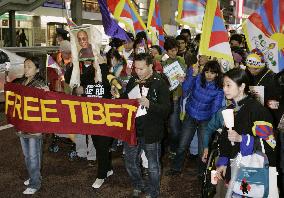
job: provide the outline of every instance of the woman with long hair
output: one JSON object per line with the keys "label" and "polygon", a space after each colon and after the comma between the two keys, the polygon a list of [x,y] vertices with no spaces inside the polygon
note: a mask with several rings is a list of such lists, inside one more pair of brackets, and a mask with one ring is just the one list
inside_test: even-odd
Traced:
{"label": "woman with long hair", "polygon": [[[17,135],[19,136],[25,160],[26,167],[28,171],[29,177],[24,183],[28,188],[22,194],[33,194],[40,189],[41,185],[42,176],[41,175],[42,149],[42,133],[30,133],[19,131],[18,130]],[[26,58],[24,62],[24,77],[20,78],[14,80],[13,83],[18,83],[28,87],[32,87],[46,90],[47,91],[49,90],[46,84],[44,79],[40,75],[39,71],[40,65],[40,60],[36,57],[32,57],[30,58]]]}

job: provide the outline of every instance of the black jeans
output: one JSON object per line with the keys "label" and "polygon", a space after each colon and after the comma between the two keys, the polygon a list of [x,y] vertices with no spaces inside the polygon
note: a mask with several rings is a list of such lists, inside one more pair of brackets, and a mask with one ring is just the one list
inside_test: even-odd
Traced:
{"label": "black jeans", "polygon": [[111,170],[112,170],[112,163],[111,154],[110,150],[113,139],[114,138],[104,136],[92,135],[93,144],[94,144],[96,151],[96,157],[98,164],[97,174],[97,178],[101,179],[105,179],[107,176],[107,172]]}

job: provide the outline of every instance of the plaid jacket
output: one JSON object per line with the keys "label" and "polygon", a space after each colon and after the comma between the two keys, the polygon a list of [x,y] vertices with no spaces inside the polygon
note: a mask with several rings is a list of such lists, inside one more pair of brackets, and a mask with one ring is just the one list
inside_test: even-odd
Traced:
{"label": "plaid jacket", "polygon": [[[37,73],[31,81],[26,85],[24,85],[28,87],[43,88],[47,88],[47,86],[44,79],[41,77],[39,73]],[[13,81],[13,83],[22,84],[28,79],[25,77],[20,77],[22,78],[18,78]]]}
{"label": "plaid jacket", "polygon": [[[26,85],[24,86],[31,87],[42,89],[48,89],[48,87],[45,83],[45,80],[41,77],[39,73],[37,73],[31,81]],[[27,133],[20,131],[18,131],[17,134],[19,136],[28,138],[29,137],[41,137],[41,133]],[[18,78],[13,81],[13,83],[22,84],[28,79],[25,77],[21,77],[23,78]]]}

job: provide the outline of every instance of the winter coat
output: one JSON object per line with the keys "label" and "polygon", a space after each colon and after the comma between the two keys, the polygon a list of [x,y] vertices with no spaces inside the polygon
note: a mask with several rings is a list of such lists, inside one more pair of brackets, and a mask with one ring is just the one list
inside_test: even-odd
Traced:
{"label": "winter coat", "polygon": [[188,71],[188,72],[187,76],[182,86],[183,90],[183,96],[185,97],[189,95],[187,94],[190,94],[186,104],[186,113],[193,118],[199,121],[202,121],[209,120],[213,114],[219,110],[222,106],[222,102],[224,99],[224,95],[223,90],[216,85],[215,81],[213,82],[206,82],[204,87],[202,87],[201,78],[201,74],[197,75],[196,77],[192,76],[193,71],[191,67]]}
{"label": "winter coat", "polygon": [[281,117],[281,114],[283,110],[281,110],[282,106],[282,104],[280,109],[270,109],[267,105],[268,101],[271,100],[275,100],[279,102],[281,102],[283,96],[281,92],[281,88],[279,84],[275,78],[275,73],[274,73],[270,70],[268,68],[264,68],[264,70],[262,71],[257,75],[256,76],[250,75],[252,81],[252,85],[255,86],[264,86],[264,106],[268,108],[273,117],[273,125],[276,127]]}
{"label": "winter coat", "polygon": [[[37,73],[31,81],[26,85],[24,86],[31,87],[42,89],[48,89],[47,85],[45,84],[45,80],[41,77],[39,73]],[[39,133],[28,133],[20,131],[18,131],[17,134],[18,136],[25,137],[39,137],[43,134]],[[22,77],[14,80],[13,83],[21,84],[24,85],[24,84],[27,79],[26,77]]]}
{"label": "winter coat", "polygon": [[[221,135],[219,139],[220,150],[220,154],[219,158],[217,162],[217,166],[225,165],[229,168],[230,159],[234,159],[239,151],[244,156],[252,154],[254,150],[261,150],[259,138],[262,138],[265,151],[269,161],[269,166],[276,166],[276,142],[274,136],[272,124],[272,119],[271,115],[268,110],[261,105],[257,100],[249,96],[239,101],[235,105],[234,121],[234,125],[233,129],[240,135],[242,135],[242,142],[235,142],[233,146],[228,138],[228,131],[224,126]],[[226,176],[226,180],[230,180],[230,172],[227,168]]]}
{"label": "winter coat", "polygon": [[160,75],[154,72],[152,76],[143,83],[139,82],[138,76],[133,76],[129,81],[126,88],[125,97],[138,83],[141,91],[142,86],[149,88],[148,92],[147,97],[150,103],[149,108],[146,108],[147,114],[136,118],[136,126],[137,136],[145,138],[145,144],[149,144],[161,141],[165,130],[165,123],[169,113],[170,109],[170,97],[169,88],[166,82],[162,79]]}

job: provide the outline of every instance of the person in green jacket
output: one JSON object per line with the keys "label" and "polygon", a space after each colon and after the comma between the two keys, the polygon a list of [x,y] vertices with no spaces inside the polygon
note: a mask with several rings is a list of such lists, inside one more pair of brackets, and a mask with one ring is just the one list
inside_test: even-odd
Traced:
{"label": "person in green jacket", "polygon": [[[182,90],[181,83],[185,80],[184,76],[178,76],[178,79],[180,83],[177,88],[173,89],[171,93],[172,97],[171,96],[172,103],[171,107],[172,110],[170,116],[170,137],[169,141],[170,143],[170,158],[171,158],[175,155],[176,149],[178,142],[178,135],[180,131],[181,125],[181,123],[179,115],[180,113],[179,100],[182,94]],[[186,74],[187,66],[183,57],[177,56],[178,50],[178,43],[176,39],[174,38],[169,38],[165,40],[164,48],[166,52],[166,54],[165,55],[160,57],[161,63],[163,68],[166,66],[178,61],[178,62]]]}

